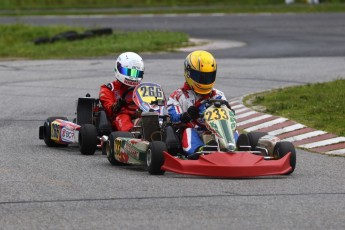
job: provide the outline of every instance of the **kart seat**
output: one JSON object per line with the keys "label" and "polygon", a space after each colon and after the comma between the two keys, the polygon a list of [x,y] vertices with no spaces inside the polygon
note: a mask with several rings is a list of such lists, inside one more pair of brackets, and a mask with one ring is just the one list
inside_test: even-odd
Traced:
{"label": "kart seat", "polygon": [[166,144],[168,151],[171,155],[176,156],[177,154],[182,152],[182,146],[180,141],[177,135],[177,134],[172,126],[168,126],[167,128],[166,126]]}
{"label": "kart seat", "polygon": [[100,136],[105,135],[110,135],[110,134],[113,130],[112,126],[104,110],[100,110],[97,115],[96,124],[96,126],[98,130]]}

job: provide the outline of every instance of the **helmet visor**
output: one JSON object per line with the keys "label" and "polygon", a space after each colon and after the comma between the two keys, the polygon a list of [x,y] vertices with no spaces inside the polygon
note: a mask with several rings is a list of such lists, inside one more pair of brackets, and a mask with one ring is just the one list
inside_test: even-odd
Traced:
{"label": "helmet visor", "polygon": [[144,71],[122,67],[121,65],[118,65],[117,68],[120,74],[121,73],[123,75],[136,78],[143,78]]}
{"label": "helmet visor", "polygon": [[189,77],[193,79],[192,80],[200,84],[204,84],[206,85],[214,83],[216,78],[216,71],[210,72],[201,72],[191,69],[189,71]]}

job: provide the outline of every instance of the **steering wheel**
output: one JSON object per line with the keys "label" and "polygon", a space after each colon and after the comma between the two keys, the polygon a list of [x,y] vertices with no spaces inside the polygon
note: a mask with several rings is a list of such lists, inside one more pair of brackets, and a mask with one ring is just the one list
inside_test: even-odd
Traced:
{"label": "steering wheel", "polygon": [[134,102],[128,103],[127,104],[126,97],[128,93],[133,92],[133,91],[135,88],[136,87],[132,86],[130,87],[122,93],[121,98],[121,99],[124,103],[123,107],[124,106],[130,105]]}
{"label": "steering wheel", "polygon": [[230,105],[228,101],[227,100],[219,99],[208,99],[200,102],[196,102],[195,106],[198,108],[203,105],[206,104],[206,108],[207,108],[214,104],[216,107],[220,107],[221,105],[225,105],[231,110],[232,110]]}
{"label": "steering wheel", "polygon": [[136,87],[132,86],[130,87],[122,93],[121,98],[122,99],[125,101],[127,94],[135,89],[135,88]]}

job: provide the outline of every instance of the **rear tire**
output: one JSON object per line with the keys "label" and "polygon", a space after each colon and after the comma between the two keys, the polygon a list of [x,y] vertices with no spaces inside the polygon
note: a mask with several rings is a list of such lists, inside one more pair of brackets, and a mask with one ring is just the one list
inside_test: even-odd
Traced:
{"label": "rear tire", "polygon": [[91,124],[84,124],[86,125],[82,125],[79,132],[79,149],[82,155],[92,155],[95,153],[97,146],[98,141],[97,136],[97,130],[95,126]]}
{"label": "rear tire", "polygon": [[166,172],[163,170],[161,170],[161,168],[164,163],[164,158],[163,151],[167,151],[167,147],[165,143],[160,141],[154,141],[150,143],[148,148],[146,158],[147,156],[147,162],[148,172],[152,175],[162,175]]}
{"label": "rear tire", "polygon": [[275,146],[274,148],[273,155],[279,159],[283,158],[284,156],[290,152],[291,152],[290,159],[290,165],[292,168],[292,170],[285,174],[290,174],[295,170],[296,162],[296,153],[294,145],[290,142],[278,142]]}
{"label": "rear tire", "polygon": [[43,137],[45,144],[49,147],[66,147],[69,145],[67,144],[63,144],[57,143],[52,140],[51,139],[51,124],[54,120],[59,119],[68,121],[67,117],[48,117],[46,121],[44,123]]}
{"label": "rear tire", "polygon": [[[117,161],[115,157],[114,144],[115,139],[119,137],[127,137],[129,138],[134,136],[129,132],[118,131],[114,132],[113,132],[110,134],[108,140],[110,142],[105,144],[110,146],[104,146],[103,148],[106,153],[108,161],[112,164],[110,165],[125,165],[121,162]],[[108,148],[110,149],[107,149]]]}

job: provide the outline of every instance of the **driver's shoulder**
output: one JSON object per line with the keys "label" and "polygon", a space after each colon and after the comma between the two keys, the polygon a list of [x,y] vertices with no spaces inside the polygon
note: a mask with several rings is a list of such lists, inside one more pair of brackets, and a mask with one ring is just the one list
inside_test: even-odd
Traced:
{"label": "driver's shoulder", "polygon": [[226,99],[225,96],[224,92],[218,89],[214,88],[213,89],[212,94],[212,98],[215,99]]}
{"label": "driver's shoulder", "polygon": [[115,90],[117,85],[116,82],[117,81],[112,81],[114,82],[109,82],[102,85],[101,84],[101,88],[111,90],[109,91],[114,91]]}

